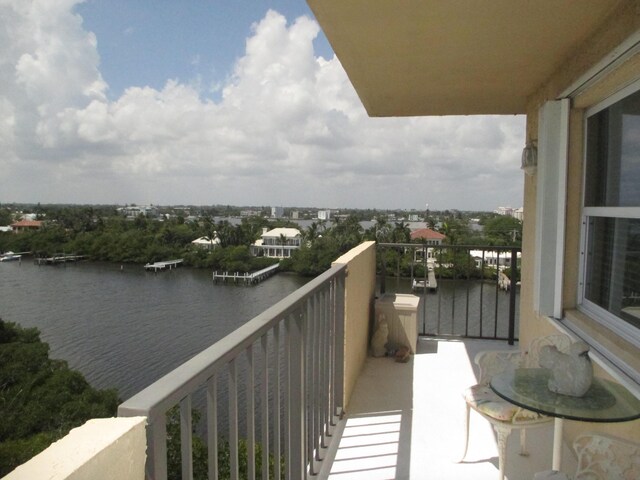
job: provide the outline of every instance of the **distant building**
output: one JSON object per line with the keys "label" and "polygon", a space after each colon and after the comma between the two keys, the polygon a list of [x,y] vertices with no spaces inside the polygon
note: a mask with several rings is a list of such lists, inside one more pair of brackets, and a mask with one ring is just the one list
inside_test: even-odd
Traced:
{"label": "distant building", "polygon": [[28,231],[39,230],[42,226],[43,222],[36,220],[21,220],[10,225],[11,228],[16,234]]}
{"label": "distant building", "polygon": [[299,212],[296,210],[291,212],[291,218],[294,219],[299,219]]}
{"label": "distant building", "polygon": [[213,239],[206,236],[204,236],[192,241],[191,244],[196,247],[208,250],[211,250],[219,246],[220,246],[221,242],[216,233]]}
{"label": "distant building", "polygon": [[250,209],[246,210],[241,210],[240,215],[242,217],[262,216],[262,211],[260,210],[255,210]]}
{"label": "distant building", "polygon": [[261,255],[272,258],[289,258],[293,251],[300,248],[302,240],[301,232],[295,228],[276,228],[269,231],[265,228],[261,237],[251,247],[252,254],[256,256]]}
{"label": "distant building", "polygon": [[524,221],[523,216],[523,211],[524,211],[523,207],[521,207],[519,208],[514,210],[513,213],[513,217],[521,221]]}
{"label": "distant building", "polygon": [[517,209],[510,207],[499,207],[493,212],[500,215],[510,216],[522,221],[523,219],[523,207],[517,208]]}
{"label": "distant building", "polygon": [[411,222],[415,222],[420,221],[420,216],[417,214],[410,214],[408,217],[408,221]]}
{"label": "distant building", "polygon": [[[503,251],[500,252],[494,251],[471,250],[470,254],[474,259],[477,268],[481,268],[484,260],[484,266],[501,270],[511,266],[511,253]],[[517,259],[521,259],[521,253],[517,251]]]}
{"label": "distant building", "polygon": [[331,216],[331,210],[318,210],[317,214],[317,218],[320,220],[326,220],[326,221],[330,220]]}
{"label": "distant building", "polygon": [[153,206],[124,206],[116,210],[127,218],[132,219],[139,217],[141,215],[151,218],[156,218],[158,215],[158,209]]}
{"label": "distant building", "polygon": [[271,207],[271,218],[282,218],[284,215],[284,208],[282,207]]}
{"label": "distant building", "polygon": [[445,235],[435,231],[428,228],[423,228],[412,231],[410,235],[412,241],[423,241],[427,245],[432,245],[434,246],[441,245],[446,238]]}

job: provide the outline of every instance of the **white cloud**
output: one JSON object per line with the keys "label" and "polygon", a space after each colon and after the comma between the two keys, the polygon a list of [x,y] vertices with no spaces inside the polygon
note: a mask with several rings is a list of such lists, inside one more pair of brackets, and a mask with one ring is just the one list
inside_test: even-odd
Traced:
{"label": "white cloud", "polygon": [[[0,141],[0,164],[0,201],[116,202],[265,204],[419,208],[427,201],[435,208],[493,208],[499,204],[520,203],[522,176],[518,169],[519,151],[522,147],[524,119],[517,117],[453,117],[390,119],[368,118],[336,57],[328,60],[314,56],[313,41],[320,29],[315,21],[302,16],[289,25],[284,17],[272,10],[256,25],[227,83],[210,87],[222,95],[216,103],[202,96],[199,78],[184,82],[168,79],[163,89],[131,87],[113,102],[106,97],[107,86],[100,75],[95,35],[83,29],[81,18],[72,12],[77,1],[35,0],[0,0]],[[206,64],[205,54],[196,59]]]}

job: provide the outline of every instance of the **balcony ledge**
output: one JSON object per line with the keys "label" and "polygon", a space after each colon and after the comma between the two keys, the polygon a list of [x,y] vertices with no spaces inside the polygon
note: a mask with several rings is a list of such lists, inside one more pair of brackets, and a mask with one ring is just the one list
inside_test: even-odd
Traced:
{"label": "balcony ledge", "polygon": [[146,417],[130,417],[128,418],[115,418],[93,419],[74,429],[66,436],[6,476],[4,480],[30,480],[34,479],[65,480],[97,479],[106,480],[139,480],[144,478],[146,439]]}

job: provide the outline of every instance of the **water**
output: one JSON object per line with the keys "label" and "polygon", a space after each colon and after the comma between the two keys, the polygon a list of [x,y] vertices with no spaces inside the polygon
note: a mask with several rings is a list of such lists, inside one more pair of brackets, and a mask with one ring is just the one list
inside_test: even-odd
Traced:
{"label": "water", "polygon": [[147,272],[140,266],[127,265],[121,272],[119,264],[81,263],[64,266],[36,266],[26,261],[0,263],[0,318],[28,327],[37,327],[41,332],[41,339],[50,345],[52,358],[67,360],[70,367],[79,370],[95,388],[117,388],[121,399],[128,398],[212,344],[304,284],[308,279],[280,273],[253,287],[213,284],[210,271],[185,268],[157,273]]}
{"label": "water", "polygon": [[[405,278],[386,277],[385,288],[386,293],[413,293],[421,296],[422,300],[418,314],[418,334],[439,335],[460,335],[480,337],[495,337],[506,338],[508,334],[509,300],[509,293],[496,288],[495,282],[490,282],[438,279],[438,292],[429,292],[424,295],[421,291],[411,292],[411,279]],[[515,338],[519,336],[519,301],[520,295],[519,288],[516,292],[515,323]]]}

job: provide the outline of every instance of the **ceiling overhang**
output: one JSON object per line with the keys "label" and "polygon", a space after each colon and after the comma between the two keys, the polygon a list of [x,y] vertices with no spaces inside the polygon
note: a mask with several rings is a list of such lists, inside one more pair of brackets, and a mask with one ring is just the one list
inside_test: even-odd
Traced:
{"label": "ceiling overhang", "polygon": [[525,112],[527,101],[563,63],[569,61],[583,42],[593,34],[621,0],[555,0],[551,2],[531,0],[307,0],[310,6],[370,116],[468,115],[473,114],[520,114]]}

